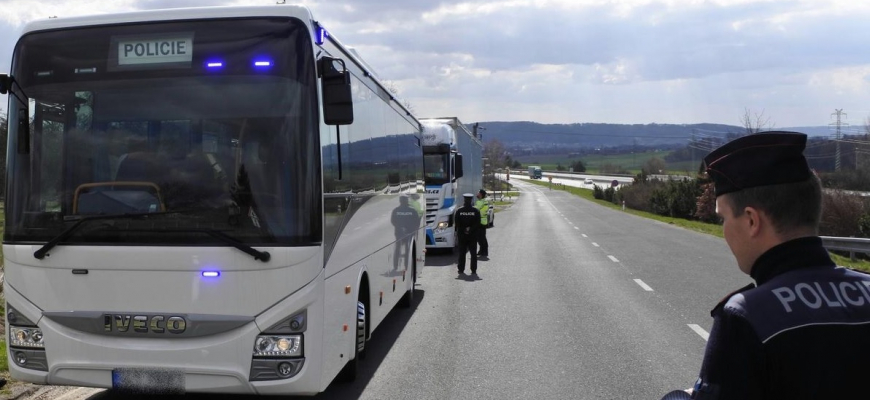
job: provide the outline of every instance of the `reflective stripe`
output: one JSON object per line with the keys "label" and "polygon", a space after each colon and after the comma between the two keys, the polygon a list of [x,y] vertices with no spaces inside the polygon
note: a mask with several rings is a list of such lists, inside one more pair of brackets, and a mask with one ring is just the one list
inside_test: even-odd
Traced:
{"label": "reflective stripe", "polygon": [[478,199],[475,203],[474,207],[480,211],[481,217],[481,225],[488,225],[488,211],[489,205],[487,201],[482,199]]}

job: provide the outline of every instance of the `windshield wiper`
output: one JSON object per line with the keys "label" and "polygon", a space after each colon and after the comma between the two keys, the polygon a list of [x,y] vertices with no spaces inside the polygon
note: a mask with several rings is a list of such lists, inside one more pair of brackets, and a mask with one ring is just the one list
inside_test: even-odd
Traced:
{"label": "windshield wiper", "polygon": [[155,213],[138,213],[134,214],[128,213],[126,214],[96,215],[83,217],[79,218],[74,224],[49,241],[34,253],[34,257],[40,260],[44,258],[48,251],[64,240],[68,238],[86,222],[97,220],[115,219],[134,218],[140,217],[148,215],[152,215]]}
{"label": "windshield wiper", "polygon": [[187,211],[177,211],[142,213],[109,214],[105,215],[96,215],[81,217],[74,217],[78,220],[72,225],[61,233],[49,241],[34,253],[34,257],[41,260],[45,257],[48,251],[69,237],[82,226],[87,222],[98,220],[125,219],[130,219],[141,218],[160,215],[179,214]]}
{"label": "windshield wiper", "polygon": [[270,253],[265,251],[260,251],[224,233],[214,229],[206,228],[191,228],[189,229],[172,229],[158,230],[161,232],[183,232],[181,233],[194,232],[205,233],[226,243],[254,257],[255,260],[259,260],[265,263],[269,261],[271,257]]}
{"label": "windshield wiper", "polygon": [[[132,218],[141,218],[160,215],[177,214],[182,214],[187,211],[172,211],[168,212],[146,213],[135,213],[107,215],[98,215],[83,217],[79,219],[71,226],[54,238],[49,241],[34,253],[34,257],[38,259],[43,259],[48,251],[64,240],[68,238],[85,223],[96,220],[103,220]],[[260,251],[231,237],[215,229],[201,228],[195,228],[191,229],[148,230],[146,231],[175,232],[196,232],[205,233],[226,243],[252,256],[257,260],[264,262],[268,262],[271,257],[270,253],[264,251]]]}
{"label": "windshield wiper", "polygon": [[268,262],[271,257],[270,253],[264,251],[260,251],[226,234],[215,229],[207,228],[179,228],[177,229],[127,229],[126,232],[157,232],[180,233],[205,233],[226,243],[254,257],[255,260],[259,260],[263,262]]}

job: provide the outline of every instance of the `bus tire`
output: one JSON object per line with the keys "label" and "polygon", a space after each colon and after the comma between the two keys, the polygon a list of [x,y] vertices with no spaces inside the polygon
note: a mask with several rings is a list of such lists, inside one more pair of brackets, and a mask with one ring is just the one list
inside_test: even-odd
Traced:
{"label": "bus tire", "polygon": [[359,366],[360,362],[365,356],[366,332],[367,317],[365,305],[362,301],[358,301],[357,306],[357,321],[354,339],[354,357],[348,361],[340,373],[342,382],[351,382],[355,381],[359,373]]}

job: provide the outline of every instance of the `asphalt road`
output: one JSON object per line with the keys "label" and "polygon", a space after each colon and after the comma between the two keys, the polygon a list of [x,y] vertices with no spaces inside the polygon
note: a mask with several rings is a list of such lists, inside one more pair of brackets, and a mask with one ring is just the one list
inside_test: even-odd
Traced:
{"label": "asphalt road", "polygon": [[[725,295],[751,281],[738,270],[724,240],[605,208],[563,192],[512,180],[524,192],[512,206],[499,214],[494,228],[488,231],[491,259],[480,262],[478,279],[458,276],[453,255],[428,255],[414,308],[395,310],[374,333],[359,379],[354,384],[334,383],[317,399],[593,399],[658,399],[670,389],[691,387],[697,375],[711,321],[709,310]],[[108,392],[80,392],[79,396],[65,391],[67,400],[83,399],[98,400],[132,398]],[[247,397],[187,395],[183,399],[251,399]]]}

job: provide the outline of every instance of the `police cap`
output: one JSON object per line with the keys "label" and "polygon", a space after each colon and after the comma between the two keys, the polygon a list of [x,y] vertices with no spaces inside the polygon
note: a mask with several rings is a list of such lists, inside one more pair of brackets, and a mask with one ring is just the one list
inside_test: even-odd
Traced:
{"label": "police cap", "polygon": [[713,179],[715,195],[718,196],[752,187],[801,182],[810,178],[812,173],[803,154],[807,139],[805,134],[793,132],[766,132],[738,138],[716,149],[703,159],[707,174]]}
{"label": "police cap", "polygon": [[486,192],[484,189],[480,189],[479,192],[481,195],[485,197],[487,193]]}
{"label": "police cap", "polygon": [[463,197],[468,198],[473,198],[474,196],[474,194],[470,193],[465,193],[464,192]]}

